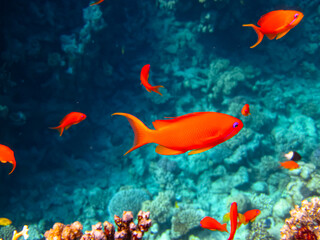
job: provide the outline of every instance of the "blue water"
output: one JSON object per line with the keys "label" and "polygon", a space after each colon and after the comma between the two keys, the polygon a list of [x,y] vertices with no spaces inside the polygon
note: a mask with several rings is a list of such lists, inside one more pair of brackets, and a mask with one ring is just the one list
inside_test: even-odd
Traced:
{"label": "blue water", "polygon": [[[268,231],[269,239],[280,239],[280,229],[292,208],[306,198],[319,195],[320,189],[315,187],[319,174],[320,147],[318,130],[320,126],[319,95],[319,1],[264,1],[260,0],[220,1],[158,0],[154,1],[132,0],[106,0],[98,5],[89,7],[90,1],[4,1],[0,3],[1,36],[0,41],[0,143],[14,149],[17,167],[10,176],[11,164],[0,163],[0,217],[10,218],[18,231],[27,223],[30,229],[30,240],[38,239],[57,222],[68,224],[79,220],[87,231],[98,221],[112,221],[113,215],[129,209],[135,213],[141,209],[150,211],[154,226],[143,239],[227,239],[228,234],[200,228],[199,223],[204,216],[211,216],[222,222],[223,215],[229,211],[231,202],[237,201],[239,213],[258,208],[262,211],[256,221],[238,229],[235,239],[263,239],[253,237],[253,232]],[[241,119],[245,125],[240,133],[226,142],[206,152],[194,155],[162,156],[154,152],[155,144],[148,144],[123,157],[122,155],[132,147],[133,133],[125,118],[110,115],[115,112],[133,113],[151,129],[153,120],[200,111],[222,112]],[[282,39],[269,41],[266,36],[257,48],[249,49],[258,39],[252,28],[243,28],[242,24],[256,23],[263,14],[278,9],[300,10],[305,14],[303,20]],[[66,114],[74,111],[86,113],[87,119],[64,132],[62,136],[49,128],[57,125]],[[140,83],[140,70],[145,63],[152,65],[149,80],[152,85],[164,85],[163,96],[147,91]],[[290,171],[279,167],[279,161],[284,161],[283,154],[294,150],[301,154],[300,169]],[[250,104],[251,116],[241,116],[241,108],[246,103]],[[256,230],[259,222],[264,225],[263,230]],[[135,201],[129,200],[128,193]],[[0,226],[0,235],[4,228]]]}

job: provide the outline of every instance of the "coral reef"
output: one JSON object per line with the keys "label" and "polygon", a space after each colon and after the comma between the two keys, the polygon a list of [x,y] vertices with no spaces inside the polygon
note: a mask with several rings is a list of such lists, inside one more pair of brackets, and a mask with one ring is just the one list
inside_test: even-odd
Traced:
{"label": "coral reef", "polygon": [[284,240],[316,240],[320,238],[320,202],[319,198],[315,197],[309,201],[304,199],[301,203],[301,208],[297,204],[294,209],[290,211],[291,217],[285,220],[285,224],[281,229],[281,239]]}
{"label": "coral reef", "polygon": [[100,222],[92,226],[92,231],[86,231],[85,234],[82,234],[82,226],[80,222],[75,222],[70,225],[64,225],[61,223],[55,223],[52,229],[46,231],[44,235],[47,240],[108,240],[139,240],[143,238],[144,233],[148,231],[152,224],[150,217],[150,212],[146,212],[140,211],[138,214],[138,224],[136,225],[133,221],[133,217],[132,212],[128,211],[124,211],[121,218],[115,215],[114,218],[118,230],[116,232],[113,225],[106,221],[103,224]]}
{"label": "coral reef", "polygon": [[17,229],[12,225],[6,225],[8,226],[4,226],[0,227],[0,239],[7,240],[11,239],[13,234],[13,232]]}
{"label": "coral reef", "polygon": [[150,199],[150,198],[146,191],[142,189],[125,189],[116,193],[111,199],[108,205],[108,209],[109,213],[111,216],[116,215],[120,215],[124,210],[132,211],[135,216],[141,208],[142,203],[145,201]]}
{"label": "coral reef", "polygon": [[69,225],[65,225],[61,223],[55,223],[53,226],[53,228],[45,232],[44,237],[48,240],[72,240],[79,239],[82,235],[82,231],[83,227],[81,223],[77,221]]}
{"label": "coral reef", "polygon": [[264,220],[260,220],[262,221],[254,221],[256,222],[252,223],[251,228],[249,234],[246,239],[247,240],[274,240],[274,239],[270,233],[267,230],[265,226]]}

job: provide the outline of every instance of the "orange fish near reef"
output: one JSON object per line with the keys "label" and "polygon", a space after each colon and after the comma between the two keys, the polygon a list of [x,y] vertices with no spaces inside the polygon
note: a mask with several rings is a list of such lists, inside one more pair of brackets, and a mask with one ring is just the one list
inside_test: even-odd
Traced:
{"label": "orange fish near reef", "polygon": [[301,21],[304,16],[302,12],[291,10],[275,10],[277,11],[272,11],[262,16],[258,22],[259,27],[252,24],[244,24],[243,27],[252,27],[258,35],[258,41],[252,46],[250,48],[256,47],[262,40],[265,34],[270,40],[275,39],[273,38],[279,39],[284,36]]}
{"label": "orange fish near reef", "polygon": [[200,221],[200,225],[203,229],[204,228],[214,231],[218,230],[219,231],[224,232],[228,232],[227,227],[226,229],[227,225],[226,223],[222,224],[218,222],[218,221],[211,217],[206,216]]}
{"label": "orange fish near reef", "polygon": [[103,2],[105,0],[100,0],[91,4],[89,5],[91,6],[99,4]]}
{"label": "orange fish near reef", "polygon": [[234,202],[231,204],[230,211],[230,221],[231,227],[230,234],[228,240],[233,240],[234,238],[235,233],[238,227],[238,221],[237,223],[238,217],[237,204],[238,203]]}
{"label": "orange fish near reef", "polygon": [[241,112],[243,116],[247,116],[251,114],[250,112],[249,105],[250,104],[245,104],[242,109]]}
{"label": "orange fish near reef", "polygon": [[153,124],[155,130],[147,128],[144,123],[137,118],[130,114],[124,113],[115,113],[111,115],[120,115],[126,117],[130,124],[133,130],[135,135],[133,147],[125,153],[126,154],[148,143],[157,143],[156,152],[163,155],[177,155],[192,150],[189,154],[196,154],[206,151],[236,135],[242,128],[243,124],[241,120],[226,114],[213,112],[196,112],[165,120],[156,120]]}
{"label": "orange fish near reef", "polygon": [[253,209],[251,210],[250,210],[246,212],[243,214],[245,218],[245,222],[243,223],[244,225],[249,224],[247,223],[251,221],[252,223],[261,212],[261,211],[257,209]]}
{"label": "orange fish near reef", "polygon": [[286,161],[284,162],[279,162],[282,167],[286,169],[292,170],[296,169],[300,167],[299,164],[294,161]]}
{"label": "orange fish near reef", "polygon": [[6,226],[11,224],[13,222],[9,219],[5,218],[0,218],[0,226]]}
{"label": "orange fish near reef", "polygon": [[148,81],[149,76],[150,64],[149,64],[142,66],[140,77],[141,83],[146,89],[149,92],[153,91],[157,93],[162,96],[162,95],[159,90],[159,88],[164,88],[164,87],[160,85],[158,86],[152,86]]}
{"label": "orange fish near reef", "polygon": [[77,124],[85,119],[86,119],[86,115],[82,113],[78,112],[72,112],[68,114],[67,114],[61,121],[59,126],[55,127],[50,127],[50,129],[56,129],[59,131],[60,135],[61,137],[63,132],[63,131],[68,129],[71,126]]}
{"label": "orange fish near reef", "polygon": [[14,152],[8,147],[4,145],[0,144],[0,162],[4,163],[8,162],[12,164],[13,166],[13,167],[10,173],[8,174],[11,174],[14,170],[16,166],[16,160],[15,162]]}

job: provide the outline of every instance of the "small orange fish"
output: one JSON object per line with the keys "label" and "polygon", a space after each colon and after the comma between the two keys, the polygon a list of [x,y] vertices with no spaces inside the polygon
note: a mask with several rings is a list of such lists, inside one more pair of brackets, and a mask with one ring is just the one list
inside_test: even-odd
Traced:
{"label": "small orange fish", "polygon": [[50,127],[50,129],[56,129],[59,131],[60,135],[61,137],[63,132],[63,131],[68,129],[71,126],[77,124],[82,121],[86,119],[86,115],[82,113],[78,112],[72,112],[68,114],[61,120],[61,121],[59,126],[55,127]]}
{"label": "small orange fish", "polygon": [[282,167],[286,169],[292,170],[296,169],[300,167],[299,164],[294,161],[286,161],[284,162],[279,162]]}
{"label": "small orange fish", "polygon": [[275,10],[277,11],[272,11],[262,16],[258,22],[259,27],[252,24],[245,24],[241,26],[248,27],[252,27],[258,35],[258,41],[252,46],[250,48],[256,47],[262,40],[265,34],[270,40],[275,39],[273,38],[279,39],[284,36],[301,21],[304,16],[302,12],[291,10]]}
{"label": "small orange fish", "polygon": [[140,77],[141,83],[146,89],[149,92],[153,91],[157,93],[162,96],[162,95],[159,90],[159,88],[164,88],[164,87],[160,85],[158,86],[152,86],[148,81],[149,76],[150,64],[149,64],[142,66]]}
{"label": "small orange fish", "polygon": [[89,5],[91,6],[99,4],[103,2],[105,0],[98,0],[98,1],[91,4]]}
{"label": "small orange fish", "polygon": [[241,112],[243,116],[247,116],[251,114],[250,112],[249,105],[250,104],[245,104],[242,109]]}
{"label": "small orange fish", "polygon": [[16,160],[15,162],[14,152],[8,147],[4,145],[0,144],[0,162],[4,163],[8,162],[12,164],[13,166],[13,167],[10,173],[8,174],[11,174],[14,170],[16,166]]}
{"label": "small orange fish", "polygon": [[261,211],[257,209],[253,209],[251,210],[250,210],[246,212],[243,214],[245,218],[245,222],[243,223],[244,225],[249,224],[247,223],[251,221],[252,223],[261,212]]}
{"label": "small orange fish", "polygon": [[150,129],[142,122],[133,115],[125,113],[115,113],[111,115],[120,115],[126,117],[130,124],[133,130],[135,135],[133,147],[125,153],[126,154],[148,143],[157,143],[156,152],[163,155],[176,155],[184,153],[190,150],[189,155],[204,152],[229,139],[236,135],[242,128],[243,124],[241,120],[226,114],[213,112],[196,112],[165,120],[156,120],[153,124],[155,130]]}
{"label": "small orange fish", "polygon": [[210,229],[208,230],[215,231],[228,232],[227,228],[227,224],[226,223],[222,224],[218,222],[218,221],[211,217],[205,216],[200,222],[200,226],[203,228]]}
{"label": "small orange fish", "polygon": [[10,219],[6,218],[0,218],[0,226],[6,226],[11,224],[12,222]]}

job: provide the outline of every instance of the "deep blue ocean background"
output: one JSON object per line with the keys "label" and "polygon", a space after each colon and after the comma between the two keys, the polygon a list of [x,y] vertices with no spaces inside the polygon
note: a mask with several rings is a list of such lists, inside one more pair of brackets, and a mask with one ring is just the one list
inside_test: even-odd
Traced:
{"label": "deep blue ocean background", "polygon": [[[237,201],[239,213],[256,208],[262,211],[256,221],[238,229],[235,239],[280,239],[280,229],[292,208],[308,197],[320,195],[320,146],[319,142],[320,114],[319,51],[320,1],[240,0],[107,0],[96,6],[89,6],[90,0],[39,1],[14,1],[2,0],[0,4],[0,143],[8,146],[14,150],[17,166],[14,172],[8,175],[13,165],[0,163],[0,217],[10,218],[18,231],[25,224],[29,224],[31,240],[37,239],[57,221],[67,224],[79,220],[87,231],[98,221],[112,220],[114,214],[121,214],[123,210],[132,210],[135,214],[141,209],[150,211],[154,226],[144,239],[227,239],[228,233],[213,232],[199,227],[199,220],[206,215],[220,220],[229,210],[231,202]],[[194,155],[162,156],[154,152],[155,144],[148,144],[123,157],[123,154],[132,146],[133,132],[125,118],[110,115],[115,112],[131,113],[151,128],[154,120],[199,111],[212,111],[225,113],[240,118],[244,124],[242,131],[230,140],[206,152]],[[282,39],[269,41],[266,36],[257,48],[249,49],[258,39],[252,28],[243,28],[242,24],[256,23],[263,14],[277,9],[292,9],[304,12],[303,20]],[[62,136],[49,128],[57,125],[66,114],[73,111],[84,112],[88,118],[64,132]],[[144,64],[151,64],[150,80],[151,85],[165,85],[162,97],[155,93],[148,93],[140,83],[140,70]],[[283,154],[292,150],[301,153],[300,169],[291,171],[279,167],[279,161],[283,161]],[[250,104],[252,114],[248,117],[241,116],[241,108],[246,103]]]}

